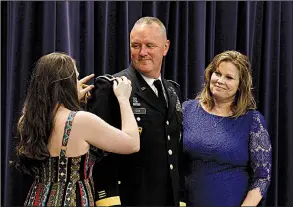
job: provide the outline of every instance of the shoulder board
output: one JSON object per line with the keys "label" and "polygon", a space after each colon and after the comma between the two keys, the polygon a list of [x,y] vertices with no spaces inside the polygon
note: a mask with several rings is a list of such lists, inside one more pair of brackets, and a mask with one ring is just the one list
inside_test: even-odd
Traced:
{"label": "shoulder board", "polygon": [[116,79],[114,76],[107,74],[104,75],[96,77],[96,79],[101,79],[99,78],[105,79],[109,81],[112,81]]}
{"label": "shoulder board", "polygon": [[166,80],[174,84],[175,85],[180,88],[180,85],[176,82],[172,80]]}

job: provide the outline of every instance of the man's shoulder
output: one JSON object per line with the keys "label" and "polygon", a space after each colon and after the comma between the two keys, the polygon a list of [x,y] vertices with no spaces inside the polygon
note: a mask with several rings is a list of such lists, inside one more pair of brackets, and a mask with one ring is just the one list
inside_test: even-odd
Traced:
{"label": "man's shoulder", "polygon": [[123,70],[114,74],[110,75],[111,74],[107,74],[101,75],[96,77],[96,81],[98,79],[106,80],[110,82],[113,82],[111,81],[115,80],[116,77],[124,76],[128,77],[128,71],[127,73],[128,68],[127,68]]}
{"label": "man's shoulder", "polygon": [[170,83],[173,87],[174,89],[175,87],[175,91],[176,89],[178,93],[180,90],[180,85],[176,82],[172,80],[165,79],[166,81]]}
{"label": "man's shoulder", "polygon": [[129,78],[128,72],[128,68],[125,69],[117,73],[113,74],[114,77],[127,76],[125,77]]}
{"label": "man's shoulder", "polygon": [[180,84],[179,84],[176,82],[175,81],[166,79],[166,80],[174,85],[179,88],[180,88]]}
{"label": "man's shoulder", "polygon": [[95,88],[106,88],[104,87],[108,88],[108,87],[112,88],[113,84],[113,81],[117,78],[115,77],[126,76],[128,79],[129,77],[127,70],[128,69],[125,69],[121,71],[112,75],[108,74],[101,75],[96,77],[95,80],[95,84],[94,82]]}
{"label": "man's shoulder", "polygon": [[119,72],[112,75],[108,74],[106,74],[99,76],[96,77],[96,81],[98,79],[106,80],[110,82],[113,82],[111,81],[115,80],[116,77],[124,76],[128,77],[128,74],[127,69],[129,68],[125,69]]}
{"label": "man's shoulder", "polygon": [[95,91],[108,90],[112,89],[113,83],[113,82],[115,79],[116,78],[112,75],[106,74],[105,75],[97,76],[94,81],[94,85],[95,87],[91,93],[94,93]]}

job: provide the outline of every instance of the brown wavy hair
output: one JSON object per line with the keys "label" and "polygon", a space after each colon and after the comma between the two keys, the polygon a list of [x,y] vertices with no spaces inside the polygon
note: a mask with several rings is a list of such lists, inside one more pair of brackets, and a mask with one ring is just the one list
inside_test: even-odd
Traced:
{"label": "brown wavy hair", "polygon": [[214,106],[214,102],[210,88],[210,83],[211,77],[213,73],[218,67],[220,63],[224,61],[229,62],[235,65],[239,72],[239,87],[236,93],[235,99],[231,107],[232,115],[230,116],[236,118],[240,116],[245,114],[249,110],[256,109],[256,103],[253,96],[252,91],[251,65],[249,61],[248,57],[236,51],[226,51],[215,56],[211,62],[205,70],[204,77],[204,83],[203,88],[199,95],[196,98],[200,103],[205,105],[211,110]]}
{"label": "brown wavy hair", "polygon": [[16,166],[18,169],[27,173],[37,173],[41,163],[50,156],[47,145],[54,126],[54,121],[57,110],[62,105],[66,108],[76,111],[80,109],[80,104],[78,100],[76,66],[75,61],[69,56],[63,53],[59,53],[51,53],[41,57],[37,62],[31,77],[30,83],[21,116],[18,122],[17,132],[16,161]]}

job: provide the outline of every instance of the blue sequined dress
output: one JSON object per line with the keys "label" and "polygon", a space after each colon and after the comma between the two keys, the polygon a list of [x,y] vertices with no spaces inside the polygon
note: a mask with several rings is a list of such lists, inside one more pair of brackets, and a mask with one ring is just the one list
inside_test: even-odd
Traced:
{"label": "blue sequined dress", "polygon": [[185,183],[188,194],[188,200],[187,205],[192,206],[240,206],[244,200],[249,190],[259,188],[262,195],[265,196],[270,183],[271,171],[271,147],[269,135],[266,129],[264,119],[260,112],[253,110],[238,118],[231,118],[218,116],[208,113],[202,108],[197,100],[191,100],[183,103],[183,143],[188,167],[185,179]]}

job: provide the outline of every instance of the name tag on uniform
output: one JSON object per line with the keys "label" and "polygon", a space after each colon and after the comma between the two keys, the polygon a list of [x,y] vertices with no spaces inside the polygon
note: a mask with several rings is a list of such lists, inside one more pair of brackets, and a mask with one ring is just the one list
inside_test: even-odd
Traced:
{"label": "name tag on uniform", "polygon": [[146,114],[146,108],[132,108],[134,114]]}

